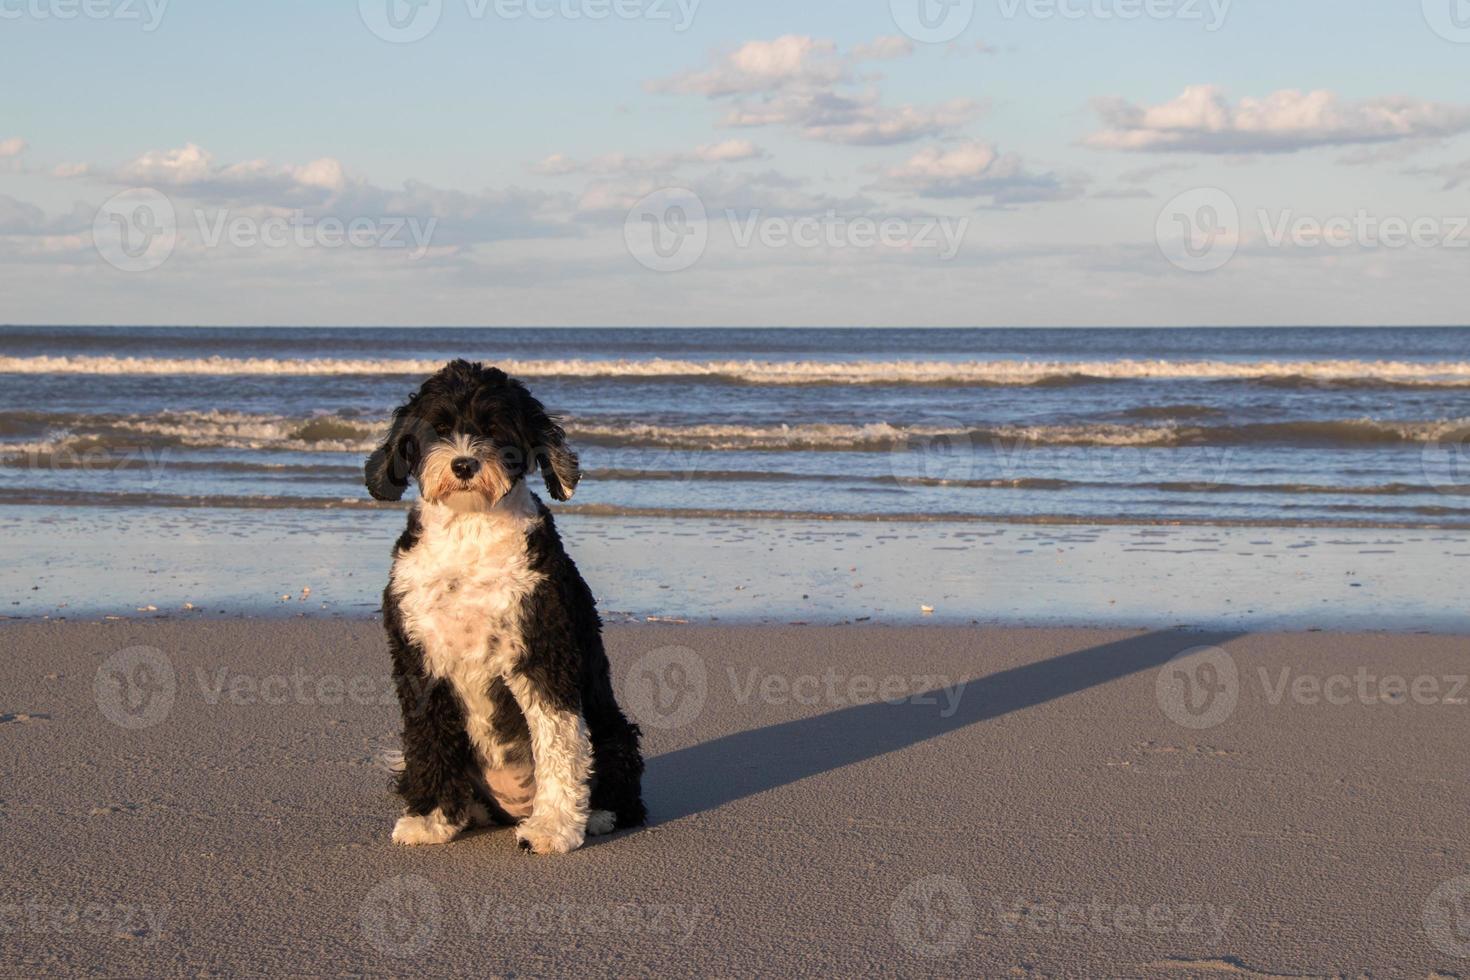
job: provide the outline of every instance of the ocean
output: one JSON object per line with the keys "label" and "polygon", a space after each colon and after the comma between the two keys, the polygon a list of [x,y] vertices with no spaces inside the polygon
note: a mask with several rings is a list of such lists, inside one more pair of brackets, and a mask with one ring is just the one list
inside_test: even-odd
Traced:
{"label": "ocean", "polygon": [[[40,595],[11,600],[25,612],[97,598],[68,582],[87,580],[105,592],[147,576],[120,571],[114,556],[166,540],[231,540],[234,560],[256,567],[263,543],[314,534],[347,548],[367,531],[384,555],[400,517],[366,498],[360,469],[393,407],[444,361],[458,356],[498,365],[524,379],[565,424],[587,474],[574,502],[557,507],[588,537],[602,538],[610,564],[640,536],[686,537],[714,548],[711,528],[738,528],[743,540],[839,522],[860,539],[913,539],[942,524],[951,561],[969,560],[975,535],[1048,540],[1064,533],[1124,536],[1200,527],[1259,548],[1264,540],[1310,542],[1335,529],[1342,541],[1372,545],[1391,532],[1444,532],[1452,558],[1470,525],[1470,329],[735,329],[170,329],[0,327],[0,523],[37,563],[71,570],[46,589],[26,586],[15,567],[5,585]],[[171,551],[155,562],[174,571],[182,553]],[[354,606],[373,602],[367,575]],[[90,554],[91,579],[72,565]],[[1247,533],[1256,527],[1282,530],[1286,537]]]}
{"label": "ocean", "polygon": [[810,330],[67,329],[10,327],[0,330],[0,504],[159,506],[211,502],[258,508],[367,507],[359,469],[391,410],[426,375],[454,356],[494,363],[525,379],[548,406],[563,415],[588,474],[576,508],[603,514],[880,517],[891,519],[1378,526],[1470,527],[1470,329]]}

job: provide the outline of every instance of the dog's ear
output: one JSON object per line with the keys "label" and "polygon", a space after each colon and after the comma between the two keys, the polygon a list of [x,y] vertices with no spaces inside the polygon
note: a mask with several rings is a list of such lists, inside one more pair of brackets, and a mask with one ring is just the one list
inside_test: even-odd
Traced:
{"label": "dog's ear", "polygon": [[578,455],[567,446],[565,433],[559,419],[541,410],[538,402],[533,416],[533,432],[534,446],[531,457],[540,469],[548,491],[554,499],[565,502],[571,499],[582,476]]}
{"label": "dog's ear", "polygon": [[549,493],[556,500],[564,502],[571,499],[582,476],[577,454],[567,446],[565,433],[558,417],[547,412],[541,402],[534,397],[522,382],[510,378],[498,369],[492,369],[487,373],[492,380],[508,385],[514,396],[520,447],[524,453],[523,473],[529,478],[533,470],[539,469]]}
{"label": "dog's ear", "polygon": [[401,500],[407,490],[409,477],[417,466],[421,449],[415,422],[414,401],[395,411],[393,422],[383,444],[368,457],[365,466],[365,484],[370,494],[377,500],[393,502]]}

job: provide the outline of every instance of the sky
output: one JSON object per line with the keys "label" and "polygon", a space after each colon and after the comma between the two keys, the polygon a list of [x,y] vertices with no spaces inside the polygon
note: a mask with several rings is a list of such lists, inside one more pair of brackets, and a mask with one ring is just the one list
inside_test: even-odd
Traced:
{"label": "sky", "polygon": [[1463,324],[1470,224],[1470,0],[469,0],[0,0],[0,322],[24,324],[333,325],[965,326]]}

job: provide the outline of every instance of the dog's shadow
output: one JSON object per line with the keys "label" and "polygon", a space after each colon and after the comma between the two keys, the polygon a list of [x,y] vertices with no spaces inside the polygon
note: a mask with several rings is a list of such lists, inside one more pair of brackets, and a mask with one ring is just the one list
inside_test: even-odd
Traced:
{"label": "dog's shadow", "polygon": [[974,725],[1158,667],[1192,647],[1224,645],[1243,633],[1160,631],[1088,648],[993,674],[968,683],[948,717],[942,716],[951,703],[942,690],[898,703],[877,702],[848,707],[816,716],[739,732],[648,759],[645,786],[653,825],[703,812],[822,773],[897,751]]}

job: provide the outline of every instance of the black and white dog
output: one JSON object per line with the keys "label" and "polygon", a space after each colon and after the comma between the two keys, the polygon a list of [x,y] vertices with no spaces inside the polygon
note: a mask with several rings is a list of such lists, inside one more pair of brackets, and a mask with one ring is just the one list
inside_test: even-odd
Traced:
{"label": "black and white dog", "polygon": [[500,370],[459,360],[447,365],[396,411],[385,443],[366,461],[366,487],[378,500],[400,500],[413,477],[421,491],[397,544],[383,606],[403,720],[404,769],[396,785],[407,806],[391,836],[399,844],[445,844],[472,823],[514,823],[521,846],[542,854],[570,852],[587,836],[642,824],[640,730],[626,719],[615,699],[593,596],[563,546],[550,513],[525,483],[539,468],[551,497],[569,500],[580,478],[578,458],[566,445],[563,429],[523,385]]}

